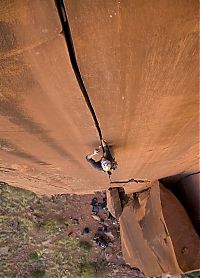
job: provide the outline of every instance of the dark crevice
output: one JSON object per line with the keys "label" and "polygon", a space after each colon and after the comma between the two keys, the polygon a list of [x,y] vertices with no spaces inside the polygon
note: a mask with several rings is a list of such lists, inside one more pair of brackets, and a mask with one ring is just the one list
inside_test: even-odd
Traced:
{"label": "dark crevice", "polygon": [[118,191],[119,197],[121,204],[122,210],[124,208],[127,203],[128,203],[129,199],[126,193],[125,192],[124,188],[122,187],[118,187]]}
{"label": "dark crevice", "polygon": [[100,141],[101,141],[102,137],[102,134],[98,120],[91,102],[89,97],[85,86],[80,72],[76,57],[73,41],[69,24],[69,20],[68,19],[67,14],[63,0],[55,0],[55,1],[59,15],[63,29],[63,31],[68,49],[70,59],[72,67],[78,83],[91,114],[98,132]]}
{"label": "dark crevice", "polygon": [[184,172],[174,176],[166,177],[163,179],[158,180],[167,188],[173,193],[183,206],[188,214],[198,234],[200,235],[200,223],[199,210],[200,206],[199,201],[200,191],[199,182],[195,183],[191,183],[191,181],[185,180],[189,177],[193,176],[198,175],[200,174],[199,170],[198,172],[184,174],[186,173]]}
{"label": "dark crevice", "polygon": [[169,186],[170,187],[173,183],[174,185],[179,183],[184,179],[190,176],[196,175],[200,173],[200,171],[199,171],[192,173],[182,172],[176,175],[162,178],[163,179],[160,179],[158,180],[166,186]]}
{"label": "dark crevice", "polygon": [[141,179],[137,180],[133,178],[132,179],[124,181],[112,181],[109,183],[114,184],[121,184],[134,183],[132,182],[138,183],[151,182],[148,180],[143,180]]}

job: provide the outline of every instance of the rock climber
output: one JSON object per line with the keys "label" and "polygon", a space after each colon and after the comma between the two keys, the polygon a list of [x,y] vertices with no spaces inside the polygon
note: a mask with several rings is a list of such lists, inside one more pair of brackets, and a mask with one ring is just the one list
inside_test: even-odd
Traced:
{"label": "rock climber", "polygon": [[[93,153],[86,156],[86,160],[95,168],[98,170],[106,172],[109,176],[111,175],[113,170],[115,170],[117,166],[117,162],[115,160],[112,156],[109,148],[107,144],[104,140],[101,140],[101,146],[98,147],[100,148],[95,149]],[[92,157],[99,153],[101,148],[102,148],[103,152],[103,155],[99,161],[95,161]]]}

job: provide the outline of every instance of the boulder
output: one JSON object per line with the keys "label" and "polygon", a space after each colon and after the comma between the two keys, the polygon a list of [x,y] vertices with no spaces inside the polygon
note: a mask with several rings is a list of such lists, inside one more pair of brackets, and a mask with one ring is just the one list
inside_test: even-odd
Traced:
{"label": "boulder", "polygon": [[112,188],[106,191],[107,203],[107,207],[109,211],[112,215],[114,217],[118,220],[122,212],[121,200],[120,200],[118,188]]}
{"label": "boulder", "polygon": [[143,181],[145,182],[137,182],[139,183],[133,182],[127,183],[123,185],[123,187],[125,191],[126,194],[130,194],[138,192],[140,192],[149,188],[152,186],[152,183],[148,181]]}
{"label": "boulder", "polygon": [[124,208],[121,216],[120,217],[120,232],[123,256],[126,262],[132,267],[136,266],[147,276],[157,276],[165,273],[178,274],[182,272],[178,264],[172,243],[165,221],[163,217],[160,199],[160,195],[159,182],[155,182],[149,190],[137,194],[137,197],[130,201]]}

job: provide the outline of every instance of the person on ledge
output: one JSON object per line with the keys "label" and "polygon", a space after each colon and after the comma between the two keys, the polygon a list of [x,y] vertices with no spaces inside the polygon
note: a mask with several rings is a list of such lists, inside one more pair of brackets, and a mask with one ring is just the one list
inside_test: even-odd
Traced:
{"label": "person on ledge", "polygon": [[[99,148],[95,149],[93,153],[86,156],[86,159],[90,165],[98,170],[106,172],[109,176],[113,173],[111,172],[116,169],[117,165],[116,161],[115,160],[112,156],[108,145],[107,144],[104,140],[101,140],[102,146],[99,146]],[[103,152],[103,155],[99,161],[95,161],[92,157],[99,153],[101,148],[102,148]]]}

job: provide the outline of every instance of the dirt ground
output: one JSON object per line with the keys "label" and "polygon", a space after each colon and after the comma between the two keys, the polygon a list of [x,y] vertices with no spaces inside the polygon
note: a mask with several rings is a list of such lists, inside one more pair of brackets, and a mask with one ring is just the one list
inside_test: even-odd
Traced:
{"label": "dirt ground", "polygon": [[[100,209],[97,215],[91,213],[91,204],[92,198],[97,197],[100,204],[105,193],[98,193],[94,195],[55,195],[51,197],[40,197],[29,191],[9,186],[8,184],[1,182],[0,187],[0,228],[1,232],[0,251],[0,266],[1,270],[0,277],[5,278],[18,277],[22,278],[29,277],[84,277],[88,278],[97,277],[143,277],[144,275],[136,269],[132,269],[125,264],[122,257],[119,234],[119,225],[117,221],[112,219],[108,219],[108,214],[105,210]],[[108,246],[104,250],[92,240],[97,233],[98,228],[108,227],[106,235],[102,232],[98,232],[103,234]],[[83,228],[89,228],[89,233],[83,234]]]}

